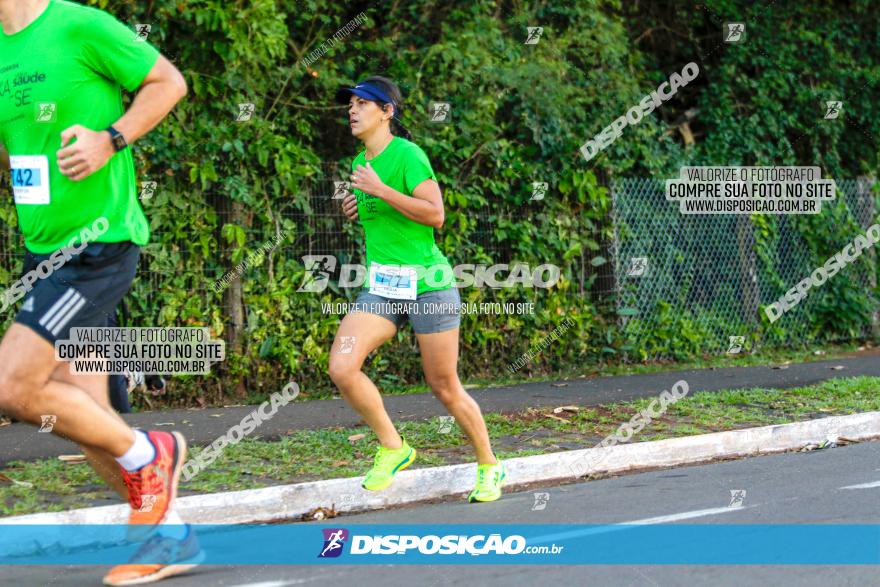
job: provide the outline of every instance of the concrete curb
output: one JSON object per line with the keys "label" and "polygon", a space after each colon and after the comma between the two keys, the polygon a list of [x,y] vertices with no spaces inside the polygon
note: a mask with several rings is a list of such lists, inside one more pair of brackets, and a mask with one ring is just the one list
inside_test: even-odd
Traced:
{"label": "concrete curb", "polygon": [[[880,438],[880,411],[777,425],[664,440],[569,451],[506,460],[509,487],[533,483],[570,480],[592,473],[617,473],[641,469],[667,467],[724,458],[733,458],[783,452],[837,437],[857,441]],[[360,478],[336,479],[233,492],[183,497],[177,500],[177,509],[187,522],[198,524],[240,524],[296,519],[320,507],[348,513],[380,509],[467,493],[472,487],[475,470],[474,463],[404,471],[398,475],[391,489],[378,493],[367,492],[360,487]],[[119,505],[4,518],[0,518],[0,525],[40,525],[125,524],[128,509],[127,505]],[[35,534],[36,542],[16,543],[14,550],[32,551],[37,544],[44,548],[62,545],[66,548],[83,547],[91,543],[80,537],[80,544],[71,544],[60,527],[56,527],[57,540],[45,532]]]}

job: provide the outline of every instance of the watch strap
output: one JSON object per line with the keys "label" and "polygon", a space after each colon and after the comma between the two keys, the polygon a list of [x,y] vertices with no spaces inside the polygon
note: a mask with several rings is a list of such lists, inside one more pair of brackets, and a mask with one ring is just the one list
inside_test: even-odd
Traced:
{"label": "watch strap", "polygon": [[122,151],[129,146],[124,136],[116,129],[112,125],[105,130],[110,134],[112,143],[116,152]]}

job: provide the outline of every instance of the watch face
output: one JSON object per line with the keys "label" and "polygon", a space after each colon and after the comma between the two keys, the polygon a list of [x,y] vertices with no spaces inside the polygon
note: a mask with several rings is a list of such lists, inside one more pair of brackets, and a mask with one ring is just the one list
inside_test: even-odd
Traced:
{"label": "watch face", "polygon": [[113,143],[116,151],[119,151],[125,148],[127,144],[124,138],[121,134],[119,134],[113,137]]}

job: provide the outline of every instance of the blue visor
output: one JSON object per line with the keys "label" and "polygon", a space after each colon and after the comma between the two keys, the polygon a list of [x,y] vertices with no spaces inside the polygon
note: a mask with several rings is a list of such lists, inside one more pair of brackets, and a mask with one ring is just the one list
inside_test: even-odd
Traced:
{"label": "blue visor", "polygon": [[383,91],[376,86],[365,82],[362,82],[353,87],[344,87],[339,89],[336,93],[335,98],[338,103],[343,104],[348,104],[350,100],[350,95],[353,94],[365,99],[370,100],[377,101],[383,104],[389,103],[394,104],[393,100]]}

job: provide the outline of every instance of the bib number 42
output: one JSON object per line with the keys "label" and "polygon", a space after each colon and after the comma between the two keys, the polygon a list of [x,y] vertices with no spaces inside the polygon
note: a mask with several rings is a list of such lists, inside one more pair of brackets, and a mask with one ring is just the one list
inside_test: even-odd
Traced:
{"label": "bib number 42", "polygon": [[12,169],[12,181],[14,187],[34,187],[34,181],[35,170],[31,169]]}

